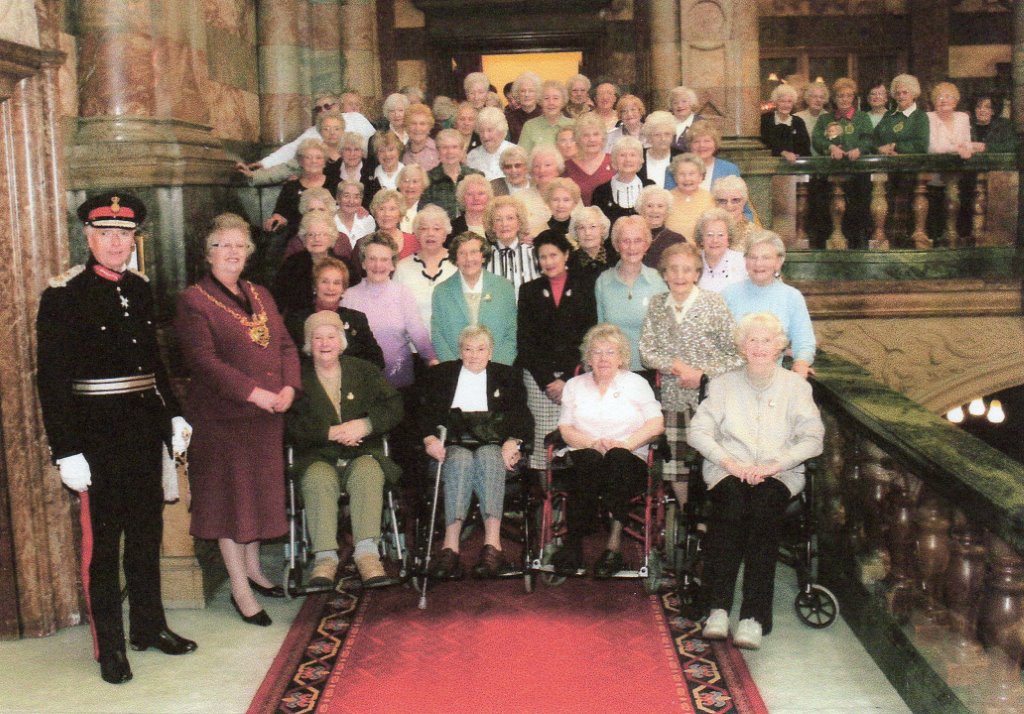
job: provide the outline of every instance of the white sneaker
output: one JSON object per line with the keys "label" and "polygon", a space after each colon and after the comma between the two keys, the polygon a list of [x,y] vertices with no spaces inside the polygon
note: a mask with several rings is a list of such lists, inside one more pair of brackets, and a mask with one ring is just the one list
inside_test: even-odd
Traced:
{"label": "white sneaker", "polygon": [[702,636],[707,639],[718,640],[723,640],[727,638],[729,627],[729,619],[728,612],[723,609],[712,609],[710,614],[703,627]]}
{"label": "white sneaker", "polygon": [[762,627],[760,623],[753,618],[747,618],[740,621],[736,632],[733,639],[733,643],[736,647],[751,650],[756,650],[760,648],[762,637]]}

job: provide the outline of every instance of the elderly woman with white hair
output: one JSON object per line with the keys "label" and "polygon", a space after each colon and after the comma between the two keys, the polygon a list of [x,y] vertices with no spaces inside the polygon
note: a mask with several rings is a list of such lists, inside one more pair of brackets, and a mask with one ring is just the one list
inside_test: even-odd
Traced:
{"label": "elderly woman with white hair", "polygon": [[732,334],[735,324],[726,304],[717,293],[701,290],[697,285],[702,266],[701,254],[693,244],[676,244],[663,253],[658,268],[670,291],[655,296],[650,303],[641,332],[639,347],[643,364],[661,374],[661,402],[665,414],[666,434],[671,456],[663,465],[662,478],[671,483],[680,506],[687,502],[689,470],[686,465],[686,427],[709,380],[743,364],[732,342]]}
{"label": "elderly woman with white hair", "polygon": [[376,159],[376,164],[365,185],[364,198],[364,206],[368,209],[378,191],[387,189],[398,190],[398,174],[404,166],[399,159],[404,148],[400,139],[392,132],[382,131],[373,136],[371,143]]}
{"label": "elderly woman with white hair", "polygon": [[521,131],[526,122],[541,115],[542,109],[539,103],[542,80],[536,73],[527,71],[520,74],[512,83],[511,92],[518,106],[506,108],[505,112],[509,127],[509,140],[514,143],[518,143]]}
{"label": "elderly woman with white hair", "polygon": [[404,196],[398,191],[385,189],[378,192],[371,201],[370,210],[377,224],[377,233],[388,236],[396,250],[397,259],[403,258],[416,252],[419,248],[415,235],[401,229],[401,220],[407,209]]}
{"label": "elderly woman with white hair", "polygon": [[[506,474],[516,468],[521,458],[520,445],[533,436],[533,421],[528,408],[522,376],[518,368],[492,361],[494,340],[487,326],[473,325],[462,329],[458,337],[458,357],[429,369],[421,389],[421,407],[419,411],[419,433],[428,456],[440,465],[444,485],[445,535],[441,552],[431,561],[430,576],[441,579],[459,579],[464,575],[460,556],[461,534],[473,493],[477,495],[484,524],[484,546],[472,573],[475,578],[496,578],[507,566],[500,538]],[[448,427],[445,442],[436,433],[438,424]]]}
{"label": "elderly woman with white hair", "polygon": [[678,86],[671,90],[669,97],[669,109],[676,121],[672,146],[674,152],[685,153],[690,151],[688,132],[694,121],[704,118],[696,114],[698,98],[695,91],[685,86]]}
{"label": "elderly woman with white hair", "polygon": [[915,76],[907,74],[899,74],[890,82],[890,92],[897,105],[882,118],[874,129],[874,140],[878,154],[888,155],[924,153],[928,152],[930,129],[927,114],[917,106],[916,100],[921,94],[920,84]]}
{"label": "elderly woman with white hair", "polygon": [[619,99],[616,104],[616,111],[619,118],[618,124],[607,134],[605,148],[606,152],[611,152],[615,144],[623,137],[632,137],[640,140],[645,149],[649,146],[642,131],[646,112],[646,107],[640,98],[631,94],[626,94]]}
{"label": "elderly woman with white hair", "polygon": [[[793,115],[803,120],[806,126],[809,136],[813,136],[817,121],[821,117],[825,116],[824,108],[831,96],[827,85],[822,82],[815,82],[807,85],[803,92],[805,109]],[[813,156],[818,154],[812,142],[811,148]]]}
{"label": "elderly woman with white hair", "polygon": [[356,132],[345,132],[341,139],[341,153],[342,159],[339,169],[339,181],[356,181],[361,183],[365,186],[372,175],[376,164],[375,160],[367,160],[367,138]]}
{"label": "elderly woman with white hair", "polygon": [[400,228],[405,233],[413,233],[412,225],[419,209],[422,204],[422,196],[425,190],[429,187],[430,183],[427,171],[420,165],[414,163],[406,165],[400,170],[397,181],[398,191],[402,194],[405,204],[405,209],[400,222]]}
{"label": "elderly woman with white hair", "polygon": [[556,136],[560,129],[573,125],[573,121],[562,112],[567,99],[567,93],[565,87],[559,82],[548,80],[541,85],[541,104],[542,112],[541,116],[531,119],[525,123],[519,137],[518,144],[528,152],[538,145],[555,144]]}
{"label": "elderly woman with white hair", "polygon": [[500,161],[499,165],[502,175],[490,181],[495,196],[506,195],[513,195],[530,187],[529,168],[529,157],[526,151],[517,145],[512,145],[500,152]]}
{"label": "elderly woman with white hair", "polygon": [[313,285],[313,266],[316,261],[328,256],[338,258],[333,249],[338,239],[338,234],[333,215],[323,211],[311,211],[302,218],[298,228],[298,236],[302,241],[304,249],[289,256],[279,268],[275,277],[273,296],[280,312],[285,316],[291,313],[308,309],[314,304]]}
{"label": "elderly woman with white hair", "polygon": [[466,165],[479,171],[490,181],[497,179],[502,177],[501,156],[503,152],[516,145],[507,140],[508,124],[503,112],[495,108],[488,107],[481,110],[477,116],[476,131],[480,138],[482,144],[475,148],[467,154]]}
{"label": "elderly woman with white hair", "polygon": [[638,173],[643,164],[643,146],[639,140],[631,136],[624,136],[612,147],[611,160],[612,166],[616,173],[609,181],[596,187],[591,195],[591,204],[600,208],[613,224],[621,216],[638,214],[637,206],[641,192],[645,187],[654,184],[648,179],[641,178]]}
{"label": "elderly woman with white hair", "polygon": [[467,153],[481,145],[480,136],[475,132],[477,118],[479,110],[473,106],[470,102],[466,101],[459,104],[456,110],[452,126],[459,134],[462,138],[463,144],[463,151]]}
{"label": "elderly woman with white hair", "polygon": [[418,213],[413,221],[412,228],[420,247],[416,253],[399,260],[392,278],[394,282],[405,286],[411,291],[419,311],[423,324],[429,328],[431,321],[432,298],[434,289],[439,283],[454,275],[457,269],[449,259],[448,252],[445,246],[445,240],[451,232],[451,223],[445,211],[436,205],[428,204]]}
{"label": "elderly woman with white hair", "polygon": [[770,231],[762,230],[754,234],[745,252],[745,262],[748,275],[747,280],[729,285],[721,293],[735,319],[739,322],[746,315],[757,312],[770,312],[780,320],[790,345],[793,359],[791,370],[805,378],[814,373],[810,366],[814,360],[816,348],[816,339],[805,299],[799,290],[784,283],[779,277],[786,253],[785,245],[778,235]]}
{"label": "elderly woman with white hair", "polygon": [[271,216],[264,221],[263,228],[267,231],[273,231],[286,226],[294,233],[302,216],[299,210],[299,202],[303,191],[313,188],[325,188],[333,194],[338,182],[330,180],[324,172],[328,150],[323,141],[315,138],[302,140],[297,149],[296,155],[301,171],[299,175],[286,181],[282,187],[277,199]]}
{"label": "elderly woman with white hair", "polygon": [[459,183],[469,175],[482,173],[464,164],[466,156],[463,146],[463,137],[457,130],[446,129],[439,132],[435,140],[439,151],[441,161],[439,165],[427,173],[430,183],[423,196],[424,203],[434,203],[447,211],[450,218],[456,218],[462,213],[457,203],[456,190]]}
{"label": "elderly woman with white hair", "polygon": [[687,242],[685,237],[665,227],[665,221],[672,206],[673,198],[671,192],[655,185],[649,185],[642,190],[636,206],[637,213],[644,219],[652,233],[652,243],[644,258],[644,264],[655,268],[659,266],[662,253],[672,245]]}
{"label": "elderly woman with white hair", "polygon": [[338,502],[341,492],[347,492],[354,550],[353,558],[364,588],[380,587],[398,582],[389,578],[379,558],[384,483],[397,483],[401,471],[385,451],[382,436],[399,425],[403,417],[402,398],[374,364],[342,354],[348,346],[341,317],[336,312],[325,310],[311,314],[305,321],[303,351],[308,357],[301,364],[302,392],[286,416],[287,441],[295,448],[295,462],[292,468],[299,480],[315,560],[310,579],[310,586],[333,586],[338,568]]}
{"label": "elderly woman with white hair", "polygon": [[578,152],[575,157],[565,162],[564,176],[576,182],[580,188],[583,205],[591,205],[592,192],[597,186],[610,180],[614,174],[610,155],[605,152],[605,138],[607,133],[604,123],[596,113],[588,113],[576,120],[575,131]]}
{"label": "elderly woman with white hair", "polygon": [[388,130],[395,135],[403,146],[408,143],[409,137],[405,125],[405,113],[411,103],[409,99],[405,94],[399,93],[392,93],[385,100],[382,107],[382,113],[388,122]]}
{"label": "elderly woman with white hair", "polygon": [[601,210],[595,206],[581,208],[575,218],[569,233],[579,247],[570,255],[569,268],[572,273],[585,276],[592,285],[602,273],[616,264],[618,257],[609,239],[611,223]]}
{"label": "elderly woman with white hair", "polygon": [[417,103],[409,105],[405,114],[405,125],[408,136],[408,140],[401,158],[403,165],[418,165],[428,171],[439,164],[439,155],[434,141],[430,135],[434,125],[434,115],[430,108],[424,104]]}
{"label": "elderly woman with white hair", "polygon": [[593,566],[594,578],[609,578],[622,569],[621,538],[622,528],[628,517],[630,499],[646,488],[648,445],[665,431],[660,405],[646,379],[630,371],[631,339],[613,324],[601,323],[590,329],[584,337],[581,351],[587,371],[567,381],[562,391],[559,431],[570,450],[573,467],[567,473],[569,499],[566,518],[567,528],[563,547],[552,556],[552,564],[559,575],[575,575],[582,566],[582,539],[601,499],[605,511],[611,514],[610,532],[603,554]]}
{"label": "elderly woman with white hair", "polygon": [[472,72],[467,74],[463,81],[463,86],[466,99],[473,107],[479,111],[485,107],[485,103],[490,87],[490,81],[487,75],[482,72]]}
{"label": "elderly woman with white hair", "polygon": [[594,90],[594,107],[592,114],[601,120],[605,128],[605,133],[611,132],[619,123],[619,117],[616,111],[616,104],[621,95],[620,88],[614,83],[606,81],[598,84]]}
{"label": "elderly woman with white hair", "polygon": [[619,258],[615,267],[605,270],[598,278],[595,285],[595,295],[599,322],[613,324],[620,328],[629,339],[631,357],[627,367],[635,371],[643,369],[638,347],[641,329],[650,301],[654,296],[667,290],[667,286],[657,270],[644,264],[643,259],[651,243],[651,231],[641,216],[628,216],[618,220],[612,227],[612,244]]}
{"label": "elderly woman with white hair", "polygon": [[641,133],[646,146],[643,165],[639,173],[641,177],[649,179],[657,186],[665,188],[665,183],[671,159],[673,155],[672,143],[676,121],[670,113],[665,111],[656,111],[649,114],[644,124]]}
{"label": "elderly woman with white hair", "polygon": [[450,237],[464,232],[468,230],[482,236],[486,236],[485,217],[487,209],[494,196],[490,183],[482,174],[470,174],[460,181],[456,188],[456,201],[459,208],[460,214],[451,221],[452,230],[446,243],[450,243]]}
{"label": "elderly woman with white hair", "polygon": [[531,186],[515,194],[526,206],[530,222],[530,235],[534,236],[547,229],[552,213],[545,198],[550,184],[559,178],[565,167],[565,163],[559,151],[554,146],[543,145],[535,147],[529,156],[528,163]]}
{"label": "elderly woman with white hair", "polygon": [[706,210],[698,219],[695,229],[695,243],[701,250],[703,267],[698,284],[700,288],[711,292],[720,293],[726,286],[743,281],[748,278],[743,252],[738,246],[745,246],[741,239],[733,214],[721,207]]}
{"label": "elderly woman with white hair", "polygon": [[761,116],[760,131],[760,138],[770,150],[773,156],[780,156],[792,163],[800,156],[809,156],[811,152],[809,132],[802,118],[793,115],[793,109],[798,97],[797,89],[787,84],[780,84],[772,92],[770,98],[775,107]]}
{"label": "elderly woman with white hair", "polygon": [[716,181],[713,185],[711,191],[715,207],[726,210],[730,215],[735,225],[735,238],[730,242],[731,246],[742,252],[746,247],[752,232],[759,229],[757,225],[748,219],[747,212],[749,208],[749,192],[745,180],[738,176],[728,176]]}
{"label": "elderly woman with white hair", "polygon": [[713,206],[712,194],[701,186],[707,169],[705,161],[694,153],[684,153],[673,158],[670,165],[670,172],[675,181],[675,186],[672,190],[673,203],[665,222],[667,227],[689,239],[693,236],[694,228],[697,219],[702,212]]}
{"label": "elderly woman with white hair", "polygon": [[568,99],[565,109],[565,113],[572,119],[576,119],[581,115],[592,110],[594,105],[589,95],[590,90],[592,85],[590,79],[582,74],[576,74],[568,79],[565,86],[568,93]]}
{"label": "elderly woman with white hair", "polygon": [[705,540],[704,582],[711,612],[702,629],[705,639],[727,639],[729,631],[729,617],[740,564],[745,566],[740,617],[733,639],[734,646],[758,650],[763,636],[772,630],[772,600],[781,524],[789,500],[804,489],[804,462],[822,452],[824,427],[809,384],[777,363],[788,342],[783,324],[772,313],[760,312],[743,316],[735,331],[735,346],[746,362],[745,366],[712,379],[706,396],[689,423],[688,443],[704,456],[703,477],[708,487],[713,510]]}

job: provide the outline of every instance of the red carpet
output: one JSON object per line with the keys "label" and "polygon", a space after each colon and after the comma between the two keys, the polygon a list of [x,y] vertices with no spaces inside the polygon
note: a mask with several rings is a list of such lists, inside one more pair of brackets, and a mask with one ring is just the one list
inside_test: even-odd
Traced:
{"label": "red carpet", "polygon": [[278,657],[250,707],[250,713],[461,712],[729,712],[756,714],[767,712],[736,649],[700,641],[697,627],[673,613],[673,596],[648,596],[639,581],[596,582],[577,578],[553,589],[539,584],[536,593],[525,594],[521,579],[492,582],[439,583],[432,587],[427,611],[417,610],[417,593],[402,587],[359,594],[344,589],[354,580],[349,576],[336,595],[311,597],[299,614]]}

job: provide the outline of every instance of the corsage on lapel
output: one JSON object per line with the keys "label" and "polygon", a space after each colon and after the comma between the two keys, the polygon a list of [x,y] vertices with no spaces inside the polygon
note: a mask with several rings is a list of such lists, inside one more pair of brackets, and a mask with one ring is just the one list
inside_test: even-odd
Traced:
{"label": "corsage on lapel", "polygon": [[493,397],[497,399],[498,398],[500,398],[500,389],[495,389],[494,394],[493,392]]}
{"label": "corsage on lapel", "polygon": [[492,301],[492,297],[490,293],[485,293],[482,298],[483,302],[488,302]]}
{"label": "corsage on lapel", "polygon": [[355,398],[353,393],[351,392],[349,392],[346,397],[347,400],[354,400]]}

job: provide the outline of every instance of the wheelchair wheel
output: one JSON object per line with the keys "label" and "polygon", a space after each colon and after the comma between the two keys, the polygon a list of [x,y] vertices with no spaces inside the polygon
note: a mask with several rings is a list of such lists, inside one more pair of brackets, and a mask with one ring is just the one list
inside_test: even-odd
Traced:
{"label": "wheelchair wheel", "polygon": [[287,560],[284,565],[282,580],[286,599],[290,600],[294,598],[302,583],[302,566],[297,564],[295,568],[291,568]]}
{"label": "wheelchair wheel", "polygon": [[670,567],[674,567],[677,561],[678,540],[680,533],[678,519],[679,515],[677,505],[675,501],[671,501],[666,504],[665,513],[664,536],[664,544],[665,564]]}
{"label": "wheelchair wheel", "polygon": [[839,604],[837,599],[831,591],[819,584],[811,584],[803,591],[798,594],[794,603],[796,614],[803,623],[815,629],[822,629],[831,625],[839,615]]}

